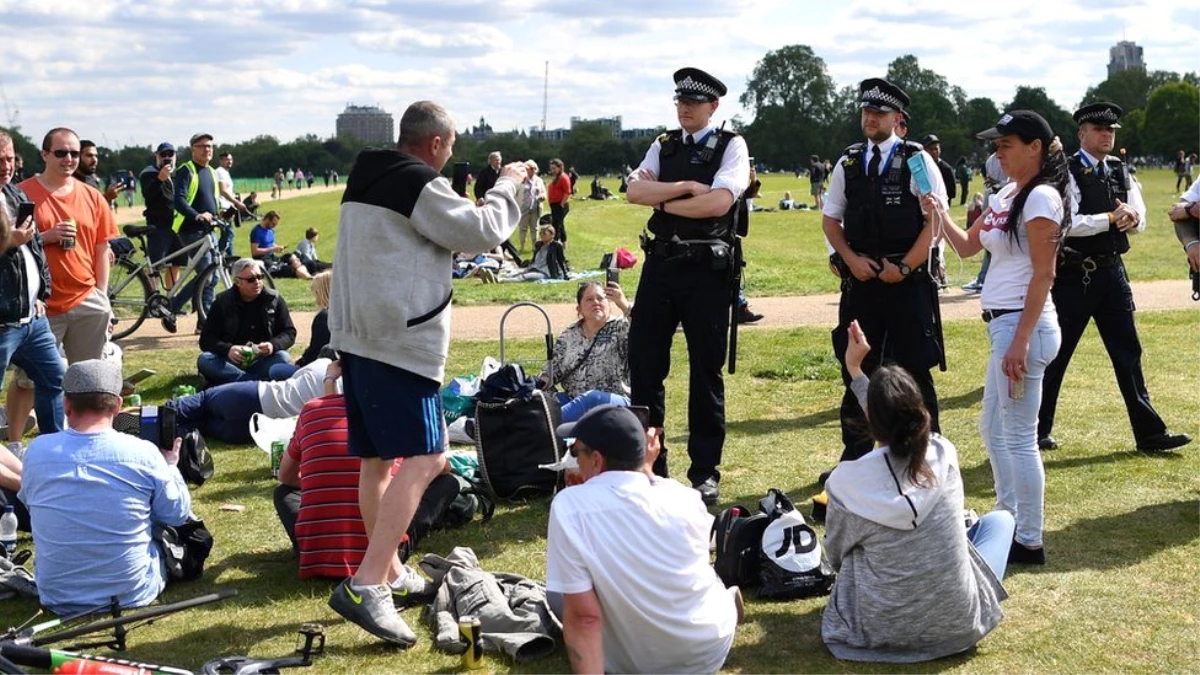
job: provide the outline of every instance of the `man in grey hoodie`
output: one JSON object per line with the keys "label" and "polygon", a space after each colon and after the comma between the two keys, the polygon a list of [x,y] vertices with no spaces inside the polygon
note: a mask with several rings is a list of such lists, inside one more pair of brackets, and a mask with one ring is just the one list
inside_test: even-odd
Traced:
{"label": "man in grey hoodie", "polygon": [[[444,108],[427,100],[411,104],[401,119],[398,146],[393,150],[365,150],[357,157],[342,200],[329,312],[332,346],[341,353],[350,454],[361,457],[359,502],[370,543],[357,572],[335,589],[328,604],[345,618],[386,641],[407,648],[417,641],[414,633],[397,614],[393,603],[403,606],[410,590],[424,581],[403,573],[396,550],[430,481],[446,468],[443,453],[446,440],[439,393],[449,346],[452,251],[480,252],[492,249],[510,237],[521,215],[516,196],[527,169],[520,162],[506,166],[480,206],[454,193],[449,182],[439,173],[453,154],[456,124]],[[406,457],[394,477],[390,473],[396,457]]]}

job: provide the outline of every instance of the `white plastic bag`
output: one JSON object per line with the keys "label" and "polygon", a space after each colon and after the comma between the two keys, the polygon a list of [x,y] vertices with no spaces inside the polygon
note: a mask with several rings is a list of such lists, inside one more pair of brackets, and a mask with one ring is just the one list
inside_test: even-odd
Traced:
{"label": "white plastic bag", "polygon": [[254,413],[249,422],[250,433],[257,447],[269,454],[273,442],[281,441],[288,445],[295,430],[298,418],[294,417],[279,419],[269,417],[261,413]]}

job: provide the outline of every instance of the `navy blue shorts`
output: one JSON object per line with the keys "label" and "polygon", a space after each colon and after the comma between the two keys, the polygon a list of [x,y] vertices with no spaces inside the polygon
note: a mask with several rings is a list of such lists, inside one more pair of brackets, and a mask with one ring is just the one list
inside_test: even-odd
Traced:
{"label": "navy blue shorts", "polygon": [[342,352],[343,383],[347,414],[349,453],[358,457],[391,459],[439,453],[445,451],[445,429],[439,383],[394,366],[364,357]]}

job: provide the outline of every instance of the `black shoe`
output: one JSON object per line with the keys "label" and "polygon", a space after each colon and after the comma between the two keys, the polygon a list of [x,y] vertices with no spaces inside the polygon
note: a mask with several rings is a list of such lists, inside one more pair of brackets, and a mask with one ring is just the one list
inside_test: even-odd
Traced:
{"label": "black shoe", "polygon": [[704,504],[708,506],[714,506],[719,500],[719,488],[717,479],[710,477],[701,482],[694,484],[693,488],[699,492]]}
{"label": "black shoe", "polygon": [[1181,447],[1193,441],[1190,436],[1186,434],[1175,434],[1165,431],[1165,432],[1148,437],[1137,442],[1137,450],[1141,452],[1152,452],[1169,450]]}
{"label": "black shoe", "polygon": [[820,473],[818,479],[818,483],[823,489],[832,471],[832,469]]}
{"label": "black shoe", "polygon": [[174,315],[170,316],[165,316],[161,318],[162,327],[169,333],[173,334],[177,333],[177,325]]}
{"label": "black shoe", "polygon": [[1046,451],[1058,450],[1059,446],[1056,440],[1052,436],[1046,435],[1048,436],[1039,437],[1037,442],[1039,450]]}
{"label": "black shoe", "polygon": [[1019,543],[1014,540],[1011,545],[1007,561],[1009,563],[1032,565],[1046,565],[1046,556],[1044,548],[1029,548]]}
{"label": "black shoe", "polygon": [[747,324],[754,323],[764,318],[763,314],[752,312],[747,305],[742,305],[739,310],[737,316],[737,322],[740,324]]}

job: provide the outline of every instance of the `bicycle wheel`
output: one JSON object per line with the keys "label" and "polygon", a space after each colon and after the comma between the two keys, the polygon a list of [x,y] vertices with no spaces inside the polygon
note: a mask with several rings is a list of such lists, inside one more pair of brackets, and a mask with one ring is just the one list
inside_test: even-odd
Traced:
{"label": "bicycle wheel", "polygon": [[130,335],[142,324],[149,312],[149,299],[153,293],[151,281],[143,269],[138,265],[128,260],[120,260],[117,265],[111,266],[108,287],[108,298],[116,321],[112,338],[118,340]]}
{"label": "bicycle wheel", "polygon": [[233,287],[232,278],[227,268],[220,264],[211,264],[197,276],[193,291],[193,307],[197,313],[198,319],[201,323],[207,320],[209,308],[204,305],[203,298],[204,290],[210,283],[214,283],[214,296]]}

